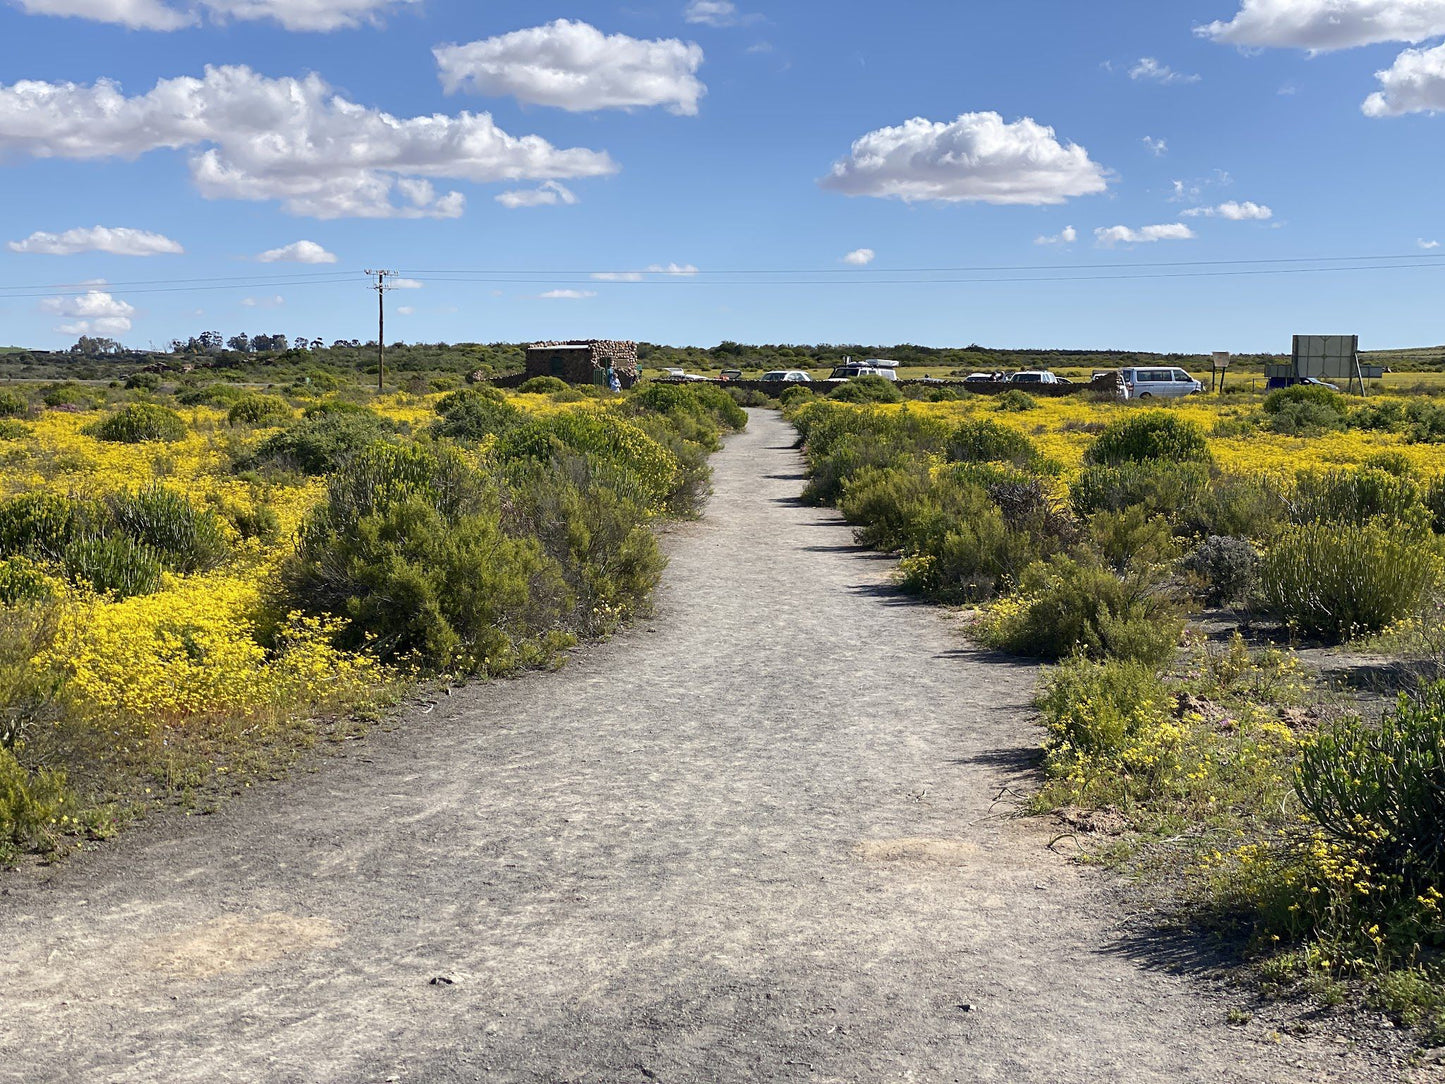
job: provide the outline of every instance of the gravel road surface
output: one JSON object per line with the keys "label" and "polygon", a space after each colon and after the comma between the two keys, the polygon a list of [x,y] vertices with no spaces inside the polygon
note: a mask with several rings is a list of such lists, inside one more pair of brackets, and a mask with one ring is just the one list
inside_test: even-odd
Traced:
{"label": "gravel road surface", "polygon": [[1323,1036],[1271,1041],[1260,1028],[1229,1029],[1219,994],[1121,942],[1101,878],[1053,855],[1043,827],[1009,816],[1038,739],[1026,708],[1037,671],[972,654],[942,611],[910,604],[887,589],[891,562],[856,549],[836,514],[799,505],[803,472],[790,429],[775,414],[753,410],[751,427],[716,458],[716,495],[704,520],[673,529],[656,618],[577,656],[564,672],[469,688],[335,758],[199,819],[162,818],[99,852],[0,884],[0,1080],[87,1082],[663,1081],[1275,1082],[1384,1080],[1377,1063]]}

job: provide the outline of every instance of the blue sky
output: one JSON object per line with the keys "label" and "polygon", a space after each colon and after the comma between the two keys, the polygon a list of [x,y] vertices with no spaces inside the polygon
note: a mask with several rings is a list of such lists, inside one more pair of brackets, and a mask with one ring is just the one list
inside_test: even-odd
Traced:
{"label": "blue sky", "polygon": [[1178,349],[1286,350],[1292,332],[1359,332],[1366,347],[1439,344],[1445,225],[1445,0],[1213,0],[1185,3],[1018,0],[1008,4],[686,0],[553,4],[435,0],[0,0],[0,343],[63,347],[88,330],[138,347],[208,330],[367,339],[375,333],[364,267],[398,268],[413,287],[390,294],[388,338],[435,341],[618,337],[707,346],[719,340]]}

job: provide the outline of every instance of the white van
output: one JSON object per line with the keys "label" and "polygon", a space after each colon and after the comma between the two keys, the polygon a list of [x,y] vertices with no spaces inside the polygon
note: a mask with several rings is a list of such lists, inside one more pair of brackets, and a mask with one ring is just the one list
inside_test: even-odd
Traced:
{"label": "white van", "polygon": [[1120,371],[1131,399],[1164,398],[1182,397],[1204,391],[1202,383],[1180,368],[1125,368]]}

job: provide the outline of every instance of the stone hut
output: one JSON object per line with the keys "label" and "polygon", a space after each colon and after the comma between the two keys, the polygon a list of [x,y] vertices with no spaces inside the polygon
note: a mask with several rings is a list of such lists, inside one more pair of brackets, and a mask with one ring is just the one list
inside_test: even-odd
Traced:
{"label": "stone hut", "polygon": [[637,343],[629,341],[583,340],[563,342],[542,342],[531,344],[526,351],[526,377],[554,376],[576,385],[606,385],[606,372],[609,367],[615,371],[623,387],[630,388],[639,376]]}

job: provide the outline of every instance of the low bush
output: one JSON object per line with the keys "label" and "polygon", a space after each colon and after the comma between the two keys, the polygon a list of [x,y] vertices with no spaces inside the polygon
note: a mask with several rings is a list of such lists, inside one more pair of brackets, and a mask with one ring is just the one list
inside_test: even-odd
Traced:
{"label": "low bush", "polygon": [[340,412],[319,414],[270,436],[260,443],[251,454],[238,460],[237,467],[242,470],[269,469],[297,472],[318,477],[335,471],[353,456],[370,445],[393,437],[396,429],[391,423],[371,413]]}
{"label": "low bush", "polygon": [[53,408],[72,407],[88,410],[93,409],[103,397],[103,393],[77,383],[67,382],[48,386],[42,393],[42,400],[45,405]]}
{"label": "low bush", "polygon": [[28,603],[44,601],[53,596],[55,582],[30,558],[14,556],[0,560],[0,606],[13,607]]}
{"label": "low bush", "polygon": [[559,393],[565,393],[571,390],[571,386],[565,381],[555,376],[537,376],[527,380],[516,389],[523,394],[540,394],[549,395]]}
{"label": "low bush", "polygon": [[0,393],[0,418],[19,418],[27,416],[29,412],[29,403],[23,396],[9,389],[2,389]]}
{"label": "low bush", "polygon": [[1261,554],[1247,539],[1214,535],[1207,538],[1183,561],[1182,567],[1205,602],[1210,605],[1243,605],[1249,601],[1259,582]]}
{"label": "low bush", "polygon": [[84,427],[81,432],[103,441],[129,444],[153,442],[171,443],[184,439],[188,431],[186,423],[176,412],[156,404],[146,403],[133,403],[123,407],[100,421]]}
{"label": "low bush", "polygon": [[150,372],[137,372],[132,374],[125,380],[124,387],[129,390],[156,391],[161,387],[162,381],[159,374]]}
{"label": "low bush", "polygon": [[1205,507],[1211,491],[1209,468],[1201,462],[1125,462],[1116,466],[1086,466],[1069,486],[1070,503],[1077,515],[1086,516],[1101,512],[1120,512],[1135,506],[1178,522]]}
{"label": "low bush", "polygon": [[1075,657],[1050,673],[1036,702],[1047,732],[1045,768],[1050,776],[1067,780],[1075,802],[1088,802],[1096,789],[1120,790],[1118,775],[1148,780],[1169,770],[1183,732],[1174,718],[1174,697],[1153,666],[1134,660],[1109,659],[1099,662]]}
{"label": "low bush", "polygon": [[230,408],[227,415],[228,423],[235,426],[271,427],[280,425],[291,420],[294,416],[291,406],[278,396],[249,393],[238,398]]}
{"label": "low bush", "polygon": [[1354,525],[1388,522],[1407,532],[1424,532],[1429,530],[1433,518],[1420,488],[1412,479],[1372,467],[1324,472],[1306,471],[1299,473],[1291,500],[1291,518],[1297,523],[1321,522]]}
{"label": "low bush", "polygon": [[1292,401],[1286,403],[1278,410],[1266,415],[1268,428],[1275,433],[1288,436],[1308,437],[1345,428],[1345,416],[1324,404],[1311,401]]}
{"label": "low bush", "polygon": [[1354,716],[1322,730],[1302,751],[1295,783],[1302,804],[1331,840],[1340,844],[1399,899],[1417,896],[1430,889],[1445,891],[1445,745],[1445,685],[1438,684],[1425,689],[1413,698],[1403,696],[1393,710],[1386,712],[1378,726],[1368,726]]}
{"label": "low bush", "polygon": [[811,388],[800,384],[791,384],[779,393],[778,398],[779,403],[785,410],[816,399],[817,397]]}
{"label": "low bush", "polygon": [[533,418],[505,433],[498,442],[496,452],[498,462],[505,464],[527,460],[550,462],[562,450],[609,463],[642,495],[641,503],[650,510],[662,511],[674,495],[679,481],[679,465],[675,456],[633,421],[594,410],[576,409]]}
{"label": "low bush", "polygon": [[107,537],[77,539],[68,546],[62,559],[66,574],[72,581],[89,586],[98,593],[109,594],[119,599],[156,593],[162,585],[163,562],[157,552],[123,534]]}
{"label": "low bush", "polygon": [[1177,509],[1177,521],[1184,533],[1198,537],[1216,536],[1245,538],[1264,543],[1275,537],[1288,521],[1290,510],[1288,489],[1278,478],[1267,475],[1224,474],[1214,478],[1196,499]]}
{"label": "low bush", "polygon": [[1148,410],[1112,423],[1101,433],[1085,452],[1086,464],[1116,467],[1129,463],[1208,464],[1213,462],[1206,436],[1198,426],[1170,412],[1162,410]]}
{"label": "low bush", "polygon": [[943,422],[907,408],[896,412],[857,409],[824,401],[805,404],[791,416],[802,437],[811,476],[802,496],[807,503],[834,504],[841,497],[845,481],[862,468],[897,466],[904,460],[943,452],[949,430]]}
{"label": "low bush", "polygon": [[1062,556],[1047,564],[1036,565],[1024,575],[1018,600],[999,605],[982,626],[982,637],[988,645],[1015,655],[1056,660],[1077,654],[1096,659],[1121,658],[1159,665],[1173,658],[1185,625],[1173,600],[1162,590],[1156,576],[1145,570],[1134,570],[1122,578],[1093,560]]}
{"label": "low bush", "polygon": [[950,433],[947,440],[947,455],[950,460],[962,462],[1008,462],[1022,467],[1039,460],[1038,450],[1030,438],[1015,428],[985,419],[963,422]]}
{"label": "low bush", "polygon": [[176,393],[176,401],[183,406],[211,406],[227,408],[251,393],[236,385],[216,383],[184,388]]}
{"label": "low bush", "polygon": [[459,441],[478,442],[490,437],[502,435],[522,425],[526,420],[527,415],[506,401],[504,396],[495,389],[475,386],[450,393],[439,401],[436,408],[442,419],[432,427],[436,435]]}
{"label": "low bush", "polygon": [[1349,409],[1347,398],[1336,390],[1318,385],[1299,384],[1270,392],[1266,395],[1262,405],[1264,412],[1272,415],[1286,412],[1293,406],[1307,404],[1324,408],[1342,420]]}
{"label": "low bush", "polygon": [[1004,391],[994,397],[994,408],[999,411],[1006,412],[1024,412],[1038,409],[1039,405],[1035,397],[1019,389],[1015,388]]}
{"label": "low bush", "polygon": [[52,850],[65,827],[64,821],[74,805],[62,773],[47,770],[31,773],[20,764],[10,749],[0,746],[0,859],[21,851],[44,852]]}
{"label": "low bush", "polygon": [[897,403],[903,400],[902,393],[895,383],[883,377],[868,375],[851,379],[828,392],[828,398],[838,402],[849,403]]}
{"label": "low bush", "polygon": [[1338,643],[1353,636],[1377,632],[1415,612],[1438,579],[1440,561],[1431,545],[1417,536],[1402,534],[1396,526],[1371,523],[1363,526],[1327,524],[1295,525],[1282,533],[1266,554],[1260,573],[1260,595],[1263,608],[1307,637]]}
{"label": "low bush", "polygon": [[413,663],[429,671],[461,670],[501,673],[550,659],[564,643],[555,633],[560,617],[571,605],[560,570],[535,538],[515,538],[503,530],[499,491],[446,446],[382,445],[367,448],[328,479],[327,499],[305,523],[296,552],[281,569],[285,605],[305,613],[339,618],[339,646],[367,650],[385,660]]}
{"label": "low bush", "polygon": [[53,561],[61,560],[70,544],[79,538],[97,535],[103,530],[105,519],[104,509],[99,503],[78,498],[69,498],[43,492],[33,492],[0,501],[0,556],[23,556]]}
{"label": "low bush", "polygon": [[367,405],[344,399],[331,398],[308,406],[303,412],[303,419],[310,420],[339,416],[358,416],[370,418],[379,418],[375,411]]}
{"label": "low bush", "polygon": [[726,390],[711,384],[670,384],[650,383],[629,395],[624,408],[631,415],[651,413],[665,417],[683,438],[716,450],[721,431],[741,431],[748,423],[748,415]]}
{"label": "low bush", "polygon": [[1163,566],[1177,558],[1177,551],[1173,529],[1165,516],[1150,513],[1145,507],[1136,505],[1117,512],[1101,510],[1088,520],[1088,535],[1093,548],[1115,572],[1122,574],[1131,567]]}
{"label": "low bush", "polygon": [[154,553],[165,567],[177,573],[186,574],[211,570],[224,563],[230,553],[230,543],[220,517],[213,511],[198,508],[183,494],[158,483],[137,491],[114,494],[107,500],[111,522],[115,528]]}

